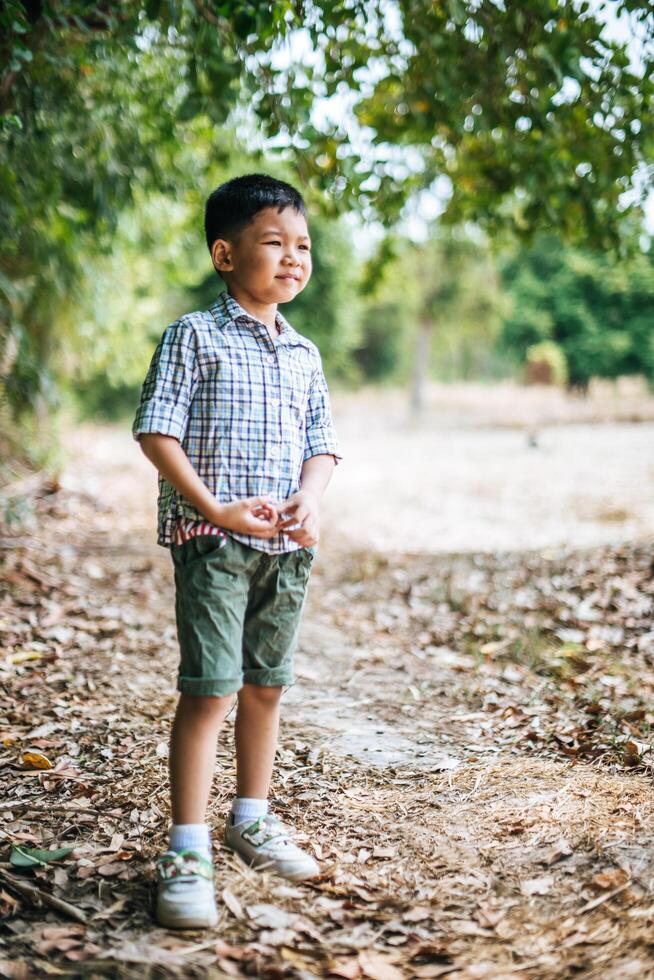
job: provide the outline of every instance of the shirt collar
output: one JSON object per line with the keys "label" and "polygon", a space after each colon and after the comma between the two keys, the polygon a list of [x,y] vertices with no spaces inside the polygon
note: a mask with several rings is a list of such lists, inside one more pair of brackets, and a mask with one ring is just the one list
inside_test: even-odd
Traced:
{"label": "shirt collar", "polygon": [[[255,316],[244,309],[226,289],[219,294],[215,304],[219,312],[223,313],[226,318],[234,321],[242,319],[259,324],[265,327]],[[286,343],[290,342],[295,331],[278,309],[276,312],[276,322],[280,325],[282,330],[277,339],[279,343]]]}

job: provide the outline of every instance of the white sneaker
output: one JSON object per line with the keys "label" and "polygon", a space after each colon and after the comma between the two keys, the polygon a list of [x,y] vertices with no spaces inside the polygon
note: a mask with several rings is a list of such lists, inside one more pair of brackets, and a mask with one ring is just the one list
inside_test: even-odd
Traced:
{"label": "white sneaker", "polygon": [[227,818],[224,836],[225,845],[240,855],[250,866],[271,871],[291,880],[299,880],[314,877],[320,873],[320,867],[311,855],[299,848],[291,839],[294,830],[283,824],[273,813],[268,813],[258,818],[253,822],[246,821],[237,825],[233,825],[233,815],[231,811]]}
{"label": "white sneaker", "polygon": [[218,920],[213,877],[213,863],[194,850],[167,851],[156,860],[157,885],[156,919],[159,925],[171,928],[202,928],[216,925]]}

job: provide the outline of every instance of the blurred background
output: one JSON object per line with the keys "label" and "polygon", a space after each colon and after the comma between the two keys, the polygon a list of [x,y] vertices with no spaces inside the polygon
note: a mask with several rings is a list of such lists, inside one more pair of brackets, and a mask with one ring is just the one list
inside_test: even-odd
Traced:
{"label": "blurred background", "polygon": [[[106,459],[123,458],[143,467],[129,432],[145,372],[163,328],[183,312],[209,306],[222,286],[211,266],[202,231],[203,203],[215,185],[240,173],[263,171],[298,185],[308,202],[314,251],[314,278],[283,314],[321,347],[345,459],[325,499],[327,520],[347,539],[380,549],[451,551],[593,543],[639,537],[654,530],[654,276],[652,180],[652,4],[539,0],[526,4],[485,0],[246,3],[155,2],[71,3],[4,3],[0,15],[0,153],[2,248],[0,259],[0,503],[6,521],[30,521],[29,481],[43,473],[101,491]],[[155,479],[145,463],[143,489],[154,529]]]}

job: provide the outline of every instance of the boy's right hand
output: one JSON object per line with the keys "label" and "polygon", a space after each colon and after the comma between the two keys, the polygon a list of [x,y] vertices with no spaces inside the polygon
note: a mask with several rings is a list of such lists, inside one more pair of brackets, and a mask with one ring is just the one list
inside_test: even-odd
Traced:
{"label": "boy's right hand", "polygon": [[217,525],[242,534],[263,538],[270,538],[279,533],[277,528],[278,512],[268,497],[252,497],[220,504],[214,521]]}

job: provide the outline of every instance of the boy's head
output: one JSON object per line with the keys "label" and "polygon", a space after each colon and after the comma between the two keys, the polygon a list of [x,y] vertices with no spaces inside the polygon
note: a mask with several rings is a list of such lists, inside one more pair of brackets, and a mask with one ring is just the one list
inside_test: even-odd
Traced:
{"label": "boy's head", "polygon": [[243,292],[262,303],[289,302],[306,286],[312,270],[306,206],[300,193],[288,183],[263,174],[256,173],[238,177],[220,185],[208,198],[205,208],[205,236],[215,269],[228,286],[233,283]]}

